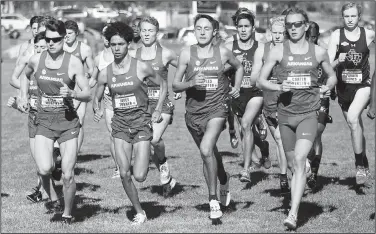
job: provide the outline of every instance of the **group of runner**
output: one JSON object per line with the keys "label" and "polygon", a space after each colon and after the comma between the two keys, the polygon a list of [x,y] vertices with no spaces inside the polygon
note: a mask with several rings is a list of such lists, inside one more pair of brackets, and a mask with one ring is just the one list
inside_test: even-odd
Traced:
{"label": "group of runner", "polygon": [[[114,177],[120,177],[124,189],[136,212],[132,224],[141,224],[147,220],[147,215],[141,206],[134,180],[141,182],[147,178],[150,156],[158,168],[164,196],[168,196],[178,182],[171,176],[162,135],[173,119],[174,105],[168,98],[168,77],[170,65],[176,67],[172,87],[176,99],[181,97],[180,93],[186,91],[185,116],[186,125],[200,152],[203,163],[203,172],[208,189],[208,197],[211,219],[217,219],[223,216],[220,204],[227,207],[230,203],[230,173],[226,171],[216,143],[228,120],[231,146],[236,149],[238,141],[234,124],[234,116],[238,124],[244,165],[238,176],[241,182],[252,182],[252,172],[263,166],[270,169],[269,144],[266,139],[267,125],[277,147],[277,155],[280,171],[280,186],[282,194],[291,193],[291,209],[283,224],[290,229],[296,229],[297,216],[305,185],[315,189],[323,149],[321,140],[326,124],[332,122],[329,112],[329,98],[336,99],[336,94],[344,116],[350,128],[355,160],[357,187],[366,184],[371,178],[365,147],[364,130],[361,114],[372,99],[368,116],[374,118],[374,83],[374,61],[369,62],[369,48],[374,42],[374,31],[358,26],[362,9],[356,3],[348,3],[342,6],[343,27],[333,32],[326,50],[319,39],[319,25],[309,20],[307,14],[299,8],[290,8],[270,21],[272,40],[266,44],[255,40],[255,14],[246,8],[239,8],[232,18],[238,32],[229,38],[219,38],[219,23],[209,15],[199,14],[194,18],[194,32],[198,44],[183,48],[178,56],[171,50],[161,45],[157,39],[159,24],[156,18],[148,16],[137,18],[128,25],[119,21],[108,23],[102,30],[104,48],[94,59],[90,47],[76,39],[79,33],[77,22],[69,20],[65,22],[49,17],[33,17],[30,22],[34,38],[22,46],[11,81],[13,87],[20,89],[19,97],[10,98],[8,104],[29,115],[29,133],[31,153],[37,164],[39,184],[29,199],[34,202],[41,200],[41,184],[49,197],[47,208],[57,213],[63,209],[61,220],[65,223],[71,223],[74,219],[71,214],[76,188],[74,177],[74,169],[78,153],[83,141],[83,127],[87,103],[93,98],[94,121],[98,122],[105,115],[106,126],[110,133],[110,151],[116,166]],[[64,207],[55,191],[54,179],[58,181],[62,171]],[[261,156],[256,153],[254,144],[260,148]],[[287,174],[287,168],[291,171],[290,184]],[[219,195],[217,189],[217,177],[219,181]]]}

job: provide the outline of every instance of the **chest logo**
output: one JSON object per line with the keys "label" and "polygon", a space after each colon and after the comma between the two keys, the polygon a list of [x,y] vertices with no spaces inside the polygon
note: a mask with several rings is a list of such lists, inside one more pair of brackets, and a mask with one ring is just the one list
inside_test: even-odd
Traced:
{"label": "chest logo", "polygon": [[46,70],[44,68],[41,73],[43,74],[41,75],[45,75],[46,74]]}
{"label": "chest logo", "polygon": [[200,61],[197,60],[195,64],[197,65],[195,66],[199,66],[200,65]]}
{"label": "chest logo", "polygon": [[349,43],[345,41],[346,42],[342,42],[341,45],[344,46],[348,46],[349,44]]}
{"label": "chest logo", "polygon": [[347,54],[346,58],[350,61],[352,61],[355,66],[356,66],[361,62],[362,58],[362,53],[357,53],[354,49],[350,49],[348,53]]}
{"label": "chest logo", "polygon": [[112,82],[116,82],[116,77],[112,77]]}
{"label": "chest logo", "polygon": [[289,56],[288,59],[289,61],[293,61],[293,56]]}

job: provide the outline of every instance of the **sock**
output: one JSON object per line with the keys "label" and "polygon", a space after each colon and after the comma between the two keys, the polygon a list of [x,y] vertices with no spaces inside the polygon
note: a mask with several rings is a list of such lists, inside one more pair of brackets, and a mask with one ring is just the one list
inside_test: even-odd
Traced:
{"label": "sock", "polygon": [[355,166],[364,166],[363,161],[363,155],[362,153],[358,154],[355,153]]}
{"label": "sock", "polygon": [[209,201],[214,200],[218,200],[216,196],[217,195],[209,195]]}
{"label": "sock", "polygon": [[365,153],[363,151],[362,155],[363,153],[363,164],[365,168],[369,168],[368,159]]}
{"label": "sock", "polygon": [[[224,177],[225,179],[222,182],[220,181],[220,183],[221,185],[225,185],[227,181],[227,173],[225,173],[225,177]],[[223,182],[223,183],[222,183]]]}
{"label": "sock", "polygon": [[287,174],[282,174],[282,172],[279,176],[281,181],[283,180],[287,180]]}
{"label": "sock", "polygon": [[318,172],[321,160],[321,155],[316,155],[312,161],[311,164],[311,169],[312,173],[313,173],[317,174]]}

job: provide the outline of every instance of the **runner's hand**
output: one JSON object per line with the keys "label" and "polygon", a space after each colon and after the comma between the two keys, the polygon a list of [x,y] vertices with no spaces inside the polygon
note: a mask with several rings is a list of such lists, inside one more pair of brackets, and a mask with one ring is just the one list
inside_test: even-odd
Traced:
{"label": "runner's hand", "polygon": [[284,92],[289,92],[291,89],[291,81],[285,80],[284,80],[281,85],[281,91]]}
{"label": "runner's hand", "polygon": [[64,86],[60,87],[60,95],[63,97],[72,97],[73,93],[73,92],[67,85],[67,84],[62,81],[59,82]]}
{"label": "runner's hand", "polygon": [[371,104],[369,107],[368,113],[367,111],[367,117],[371,118],[369,119],[374,119],[375,117],[375,106],[374,108]]}
{"label": "runner's hand", "polygon": [[197,74],[191,82],[193,82],[192,86],[203,86],[205,82],[205,78],[204,74],[200,72],[200,73]]}
{"label": "runner's hand", "polygon": [[182,94],[180,93],[174,93],[174,99],[177,100],[181,98],[182,96]]}
{"label": "runner's hand", "polygon": [[340,53],[338,58],[338,62],[344,62],[346,57],[347,53]]}
{"label": "runner's hand", "polygon": [[29,104],[27,99],[17,98],[16,98],[18,110],[22,112],[23,113],[28,113],[29,111]]}
{"label": "runner's hand", "polygon": [[240,96],[239,91],[240,90],[233,87],[231,87],[231,91],[228,93],[234,98],[238,98]]}
{"label": "runner's hand", "polygon": [[12,107],[17,109],[17,105],[13,105],[16,104],[16,97],[11,96],[13,97],[9,97],[7,105],[8,107],[12,108]]}
{"label": "runner's hand", "polygon": [[327,98],[330,97],[331,93],[331,91],[328,86],[324,85],[323,84],[320,88],[320,94],[324,95],[323,96],[323,98]]}
{"label": "runner's hand", "polygon": [[103,109],[94,109],[94,120],[95,122],[99,122],[102,117],[104,112]]}
{"label": "runner's hand", "polygon": [[163,119],[161,115],[161,112],[157,110],[155,110],[152,115],[152,122],[154,123],[158,123],[162,122]]}

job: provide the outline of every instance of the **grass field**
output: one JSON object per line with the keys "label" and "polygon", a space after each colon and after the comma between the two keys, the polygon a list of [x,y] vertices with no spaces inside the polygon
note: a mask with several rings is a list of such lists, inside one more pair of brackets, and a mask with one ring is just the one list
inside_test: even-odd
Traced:
{"label": "grass field", "polygon": [[[226,170],[232,175],[230,188],[232,196],[231,205],[226,209],[219,225],[213,225],[209,217],[208,194],[202,171],[202,162],[199,152],[186,128],[184,120],[184,97],[175,103],[176,108],[173,124],[169,126],[163,137],[166,144],[166,152],[173,176],[179,181],[172,197],[165,199],[162,195],[162,190],[159,185],[159,173],[155,166],[151,163],[148,177],[144,183],[136,183],[142,205],[149,219],[145,224],[138,227],[131,226],[130,221],[134,214],[129,201],[123,189],[119,178],[111,179],[114,169],[114,164],[109,153],[109,136],[103,120],[97,124],[93,121],[92,104],[88,105],[85,127],[85,139],[75,169],[77,189],[73,214],[76,218],[76,222],[70,226],[49,221],[53,216],[46,213],[43,203],[32,204],[24,197],[36,183],[36,166],[30,155],[27,128],[27,116],[6,107],[7,98],[16,93],[8,83],[15,61],[5,59],[1,67],[2,148],[1,159],[1,232],[93,232],[97,233],[108,232],[235,232],[285,232],[282,223],[286,216],[289,205],[289,199],[279,195],[279,171],[275,154],[275,145],[268,134],[272,167],[268,170],[262,169],[252,174],[252,182],[248,184],[241,183],[236,176],[241,169],[242,157],[238,155],[238,151],[231,148],[227,129],[222,133],[217,145],[223,157]],[[365,190],[363,194],[357,194],[354,188],[355,179],[354,160],[349,130],[337,103],[332,101],[330,111],[335,123],[329,124],[323,136],[324,153],[318,179],[318,189],[313,192],[306,190],[300,207],[298,225],[298,232],[332,232],[375,233],[375,186]],[[371,171],[375,175],[375,122],[366,117],[364,112],[363,118]],[[58,182],[58,191],[62,190],[62,183]],[[3,41],[2,48],[7,47],[7,42]]]}

